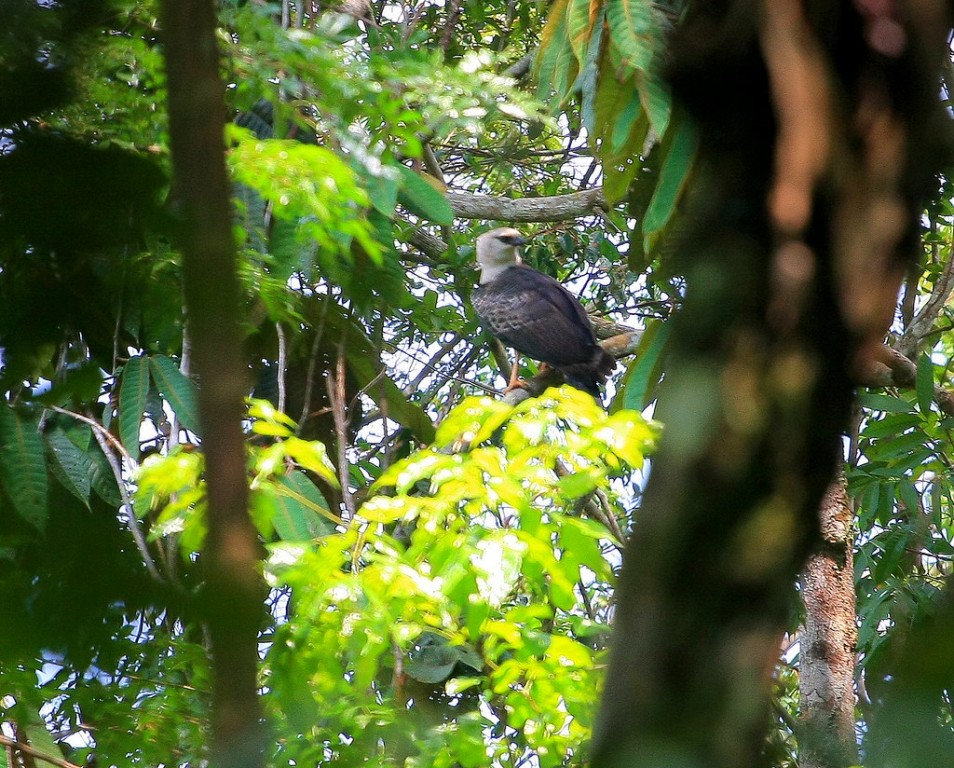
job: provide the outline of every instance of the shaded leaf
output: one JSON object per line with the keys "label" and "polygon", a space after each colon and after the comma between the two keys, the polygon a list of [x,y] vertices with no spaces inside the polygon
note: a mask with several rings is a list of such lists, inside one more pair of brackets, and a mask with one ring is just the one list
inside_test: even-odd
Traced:
{"label": "shaded leaf", "polygon": [[163,355],[156,355],[149,358],[150,369],[160,393],[168,402],[184,427],[195,434],[200,435],[198,409],[198,399],[197,388],[193,382],[181,373],[174,361]]}
{"label": "shaded leaf", "polygon": [[448,226],[452,224],[454,219],[453,211],[442,192],[426,181],[423,176],[404,166],[398,166],[401,179],[401,185],[398,195],[399,201],[412,213],[437,224]]}
{"label": "shaded leaf", "polygon": [[635,360],[628,368],[621,385],[622,397],[617,396],[614,406],[619,403],[622,408],[641,411],[651,402],[654,397],[656,387],[661,377],[664,364],[668,338],[670,333],[671,325],[665,321],[656,320],[648,322],[639,344]]}
{"label": "shaded leaf", "polygon": [[918,406],[922,414],[927,414],[931,412],[934,399],[934,367],[930,357],[926,352],[920,356],[917,364],[916,379],[916,390]]}
{"label": "shaded leaf", "polygon": [[130,359],[123,368],[122,378],[119,395],[119,426],[120,438],[125,448],[137,460],[140,453],[140,430],[143,414],[146,410],[149,388],[149,367],[147,358],[139,356]]}
{"label": "shaded leaf", "polygon": [[537,98],[553,107],[563,103],[569,94],[571,86],[575,81],[579,70],[579,66],[567,33],[567,14],[568,0],[556,0],[551,7],[542,32],[534,67],[538,84]]}
{"label": "shaded leaf", "polygon": [[68,491],[88,507],[91,488],[92,460],[88,454],[78,447],[60,427],[55,426],[47,430],[45,435],[51,469],[56,477]]}
{"label": "shaded leaf", "polygon": [[914,406],[910,403],[903,399],[895,396],[869,392],[862,392],[858,398],[859,402],[862,406],[876,410],[892,413],[911,413],[915,412]]}
{"label": "shaded leaf", "polygon": [[669,134],[664,145],[666,153],[661,166],[659,178],[642,224],[644,239],[644,250],[651,251],[656,240],[674,214],[683,189],[689,177],[695,155],[697,138],[694,126],[687,119],[681,119]]}
{"label": "shaded leaf", "polygon": [[47,505],[48,485],[43,444],[38,431],[38,419],[32,415],[4,404],[0,408],[0,480],[15,511],[19,516],[40,531],[45,529],[49,512]]}

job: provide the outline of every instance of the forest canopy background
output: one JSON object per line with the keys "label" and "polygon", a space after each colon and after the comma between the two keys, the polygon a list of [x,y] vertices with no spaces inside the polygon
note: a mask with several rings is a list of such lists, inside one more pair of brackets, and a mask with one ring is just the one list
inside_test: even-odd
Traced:
{"label": "forest canopy background", "polygon": [[[722,692],[748,713],[713,704],[647,672],[639,680],[670,692],[624,727],[605,701],[596,760],[624,759],[599,751],[625,733],[706,764],[897,764],[954,755],[947,626],[951,547],[951,203],[938,94],[946,107],[951,68],[920,18],[881,17],[845,2],[837,22],[804,15],[838,83],[862,83],[831,97],[849,113],[887,102],[884,118],[922,126],[904,135],[905,215],[917,225],[884,263],[903,264],[901,297],[887,296],[888,335],[858,333],[846,309],[824,294],[833,323],[781,332],[802,284],[777,285],[766,277],[781,222],[762,216],[786,113],[755,23],[704,17],[686,25],[682,2],[502,2],[291,4],[193,3],[3,0],[0,16],[0,602],[0,764],[198,765],[211,757],[221,764],[560,765],[590,761],[624,537],[657,519],[677,555],[660,565],[635,545],[627,556],[630,596],[656,584],[695,584],[695,596],[662,588],[666,614],[699,622],[690,648],[672,626],[659,630],[688,666],[724,671],[722,648],[743,646],[719,630],[743,603],[764,620],[773,678]],[[789,559],[746,599],[711,599],[732,562],[762,562],[734,549],[778,475],[745,471],[730,492],[711,456],[680,463],[680,448],[700,446],[722,418],[720,456],[776,457],[815,424],[828,429],[831,455],[847,433],[845,523],[830,552],[843,574],[841,617],[859,628],[843,668],[821,653],[822,676],[847,682],[847,695],[815,701],[797,686],[807,662],[793,578],[815,539],[818,502],[806,495]],[[515,223],[533,237],[524,259],[580,294],[605,344],[621,361],[603,409],[573,389],[542,390],[553,380],[524,360],[533,396],[514,406],[493,397],[509,370],[504,351],[481,333],[468,300],[476,280],[472,241],[493,223]],[[776,388],[779,339],[835,339],[826,366],[861,337],[871,343],[864,367],[839,379],[787,411],[812,376],[789,364]],[[218,89],[187,88],[195,62],[172,43],[175,24],[206,8],[206,60]],[[658,515],[642,481],[660,431],[652,413],[667,414],[658,475],[692,502],[690,517]],[[817,216],[793,235],[824,263],[844,221]],[[904,24],[912,56],[891,56],[869,32],[878,22]],[[810,467],[777,487],[823,489],[834,467]],[[824,155],[831,178],[848,179],[867,155]],[[188,277],[217,246],[226,277]],[[779,536],[768,524],[741,548],[760,557]],[[238,529],[251,570],[219,556]],[[745,732],[737,754],[718,751],[722,726]],[[830,203],[858,202],[824,182],[811,190]],[[812,716],[842,723],[825,738],[813,738]],[[248,505],[215,497],[214,487],[239,488]],[[886,102],[861,99],[871,82],[884,83]],[[224,387],[237,406],[211,419]],[[730,69],[704,65],[735,46]],[[713,204],[705,211],[683,199],[694,189]],[[223,458],[239,484],[216,482]],[[683,49],[669,45],[673,28],[683,28]],[[670,319],[685,300],[691,322]],[[681,103],[662,74],[668,62]],[[882,262],[865,252],[862,273]],[[925,664],[910,672],[911,646]]]}

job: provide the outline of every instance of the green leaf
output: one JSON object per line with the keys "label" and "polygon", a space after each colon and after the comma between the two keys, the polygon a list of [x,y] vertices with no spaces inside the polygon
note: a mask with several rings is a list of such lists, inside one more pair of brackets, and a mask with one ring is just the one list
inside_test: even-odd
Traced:
{"label": "green leaf", "polygon": [[30,746],[49,759],[39,758],[42,763],[48,764],[52,761],[63,761],[63,752],[47,728],[44,720],[39,713],[30,713],[25,722],[20,722],[21,737],[24,737]]}
{"label": "green leaf", "polygon": [[578,62],[582,66],[587,58],[588,48],[592,33],[597,31],[595,26],[591,28],[590,17],[590,0],[569,0],[566,12],[566,34]]}
{"label": "green leaf", "polygon": [[[619,107],[618,111],[614,110],[609,116],[608,131],[610,138],[609,155],[607,159],[615,158],[617,163],[624,158],[641,154],[650,124],[642,105],[638,92],[631,81],[617,83],[612,75],[607,75],[611,89],[622,95],[612,102],[613,107]],[[605,141],[602,151],[606,152]]]}
{"label": "green leaf", "polygon": [[399,187],[398,179],[391,175],[383,173],[374,174],[366,172],[363,178],[372,206],[384,216],[390,218],[394,215],[395,207],[398,199]]}
{"label": "green leaf", "polygon": [[183,427],[197,435],[200,435],[198,408],[198,396],[195,384],[181,373],[174,361],[163,355],[156,355],[149,358],[150,369],[160,393],[169,403]]}
{"label": "green leaf", "polygon": [[[277,534],[285,541],[307,541],[333,533],[336,527],[327,516],[331,514],[326,500],[314,483],[301,471],[296,470],[277,480],[276,503],[272,523]],[[318,513],[317,509],[321,509],[325,514]]]}
{"label": "green leaf", "polygon": [[665,141],[667,151],[662,163],[658,180],[652,198],[645,214],[642,226],[644,237],[644,249],[648,252],[652,250],[657,238],[673,216],[682,192],[689,177],[696,151],[697,136],[694,126],[688,119],[681,119]]}
{"label": "green leaf", "polygon": [[120,438],[125,448],[136,460],[140,457],[140,427],[147,404],[149,385],[149,369],[146,358],[138,356],[130,359],[123,368],[122,378],[119,395],[119,426]]}
{"label": "green leaf", "polygon": [[609,0],[606,11],[612,45],[619,74],[625,76],[627,70],[644,71],[650,67],[660,37],[650,0]]}
{"label": "green leaf", "polygon": [[537,55],[534,61],[534,69],[538,85],[537,98],[554,108],[563,103],[577,77],[579,66],[568,35],[567,24],[567,14],[568,0],[556,0],[551,7],[541,35]]}
{"label": "green leaf", "polygon": [[934,397],[934,367],[929,354],[923,353],[918,360],[916,376],[916,390],[918,406],[922,414],[926,415],[931,413]]}
{"label": "green leaf", "polygon": [[894,396],[877,393],[867,392],[862,392],[858,398],[860,405],[875,410],[884,411],[890,413],[914,413],[915,409],[912,404],[901,398]]}
{"label": "green leaf", "polygon": [[491,437],[512,415],[514,409],[504,402],[487,397],[472,396],[467,398],[451,411],[438,427],[435,440],[438,445],[452,447],[459,444],[478,445]]}
{"label": "green leaf", "polygon": [[115,476],[107,458],[97,446],[88,455],[90,459],[90,485],[93,492],[109,505],[118,507],[122,502],[122,496]]}
{"label": "green leaf", "polygon": [[55,426],[45,432],[46,442],[51,469],[56,477],[68,491],[88,507],[91,488],[92,461],[89,455],[75,444],[61,427]]}
{"label": "green leaf", "polygon": [[626,195],[634,178],[640,169],[640,163],[631,157],[603,166],[604,177],[603,188],[605,197],[609,203],[616,203],[623,199]]}
{"label": "green leaf", "polygon": [[659,75],[655,73],[642,73],[637,76],[637,87],[641,102],[649,118],[650,124],[656,135],[657,139],[662,137],[666,132],[669,124],[672,108],[672,99],[668,87]]}
{"label": "green leaf", "polygon": [[439,225],[449,226],[453,224],[454,218],[453,212],[443,193],[427,182],[423,176],[404,166],[397,166],[401,177],[401,185],[398,195],[400,202],[412,213]]}
{"label": "green leaf", "polygon": [[593,491],[598,485],[600,480],[599,476],[592,472],[577,472],[561,477],[558,482],[558,486],[560,490],[560,494],[570,499],[578,499]]}
{"label": "green leaf", "polygon": [[0,408],[0,480],[15,511],[19,516],[40,531],[45,529],[49,512],[47,505],[48,483],[43,444],[38,431],[38,419],[31,415],[4,404]]}
{"label": "green leaf", "polygon": [[629,367],[621,384],[622,397],[617,396],[614,406],[619,402],[620,407],[641,412],[653,399],[657,385],[661,377],[666,357],[667,344],[672,324],[666,321],[654,320],[648,322],[638,345],[636,359]]}
{"label": "green leaf", "polygon": [[333,464],[328,456],[326,446],[319,441],[306,441],[296,437],[289,437],[283,444],[286,455],[293,459],[299,466],[306,470],[311,471],[334,488],[339,488],[340,484]]}
{"label": "green leaf", "polygon": [[[602,6],[594,22],[591,36],[583,59],[581,59],[582,68],[578,78],[577,85],[580,91],[581,107],[581,117],[583,124],[591,134],[591,141],[596,138],[595,128],[596,122],[596,100],[599,93],[599,83],[601,70],[602,37],[605,12]],[[587,7],[587,17],[589,10],[589,1],[581,3]],[[587,31],[588,37],[591,32]],[[607,74],[604,69],[604,76]]]}

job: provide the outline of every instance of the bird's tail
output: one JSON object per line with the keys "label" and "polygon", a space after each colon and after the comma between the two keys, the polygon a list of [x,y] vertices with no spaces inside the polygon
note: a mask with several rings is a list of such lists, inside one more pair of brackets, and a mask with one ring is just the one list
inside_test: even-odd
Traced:
{"label": "bird's tail", "polygon": [[601,401],[600,387],[606,380],[617,364],[615,358],[604,350],[598,347],[590,361],[585,363],[579,363],[559,367],[559,371],[563,374],[568,384],[592,395],[597,401]]}

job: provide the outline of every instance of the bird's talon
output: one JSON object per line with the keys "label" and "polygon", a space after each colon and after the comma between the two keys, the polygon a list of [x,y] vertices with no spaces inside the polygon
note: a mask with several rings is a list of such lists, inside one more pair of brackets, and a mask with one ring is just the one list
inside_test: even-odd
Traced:
{"label": "bird's talon", "polygon": [[527,382],[521,378],[516,378],[511,381],[502,393],[504,396],[518,389],[529,390],[529,386]]}

